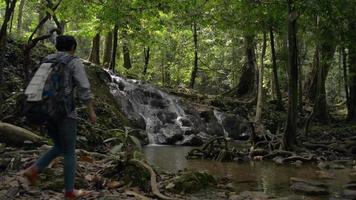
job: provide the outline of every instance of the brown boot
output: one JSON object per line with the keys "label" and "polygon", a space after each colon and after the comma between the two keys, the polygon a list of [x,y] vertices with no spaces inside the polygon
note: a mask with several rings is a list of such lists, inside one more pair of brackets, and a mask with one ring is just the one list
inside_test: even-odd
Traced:
{"label": "brown boot", "polygon": [[73,200],[81,198],[89,194],[90,193],[89,191],[81,190],[74,190],[70,192],[65,192],[65,200]]}
{"label": "brown boot", "polygon": [[29,181],[30,185],[35,185],[37,181],[38,177],[38,170],[35,165],[32,165],[32,166],[28,168],[24,171],[22,175]]}

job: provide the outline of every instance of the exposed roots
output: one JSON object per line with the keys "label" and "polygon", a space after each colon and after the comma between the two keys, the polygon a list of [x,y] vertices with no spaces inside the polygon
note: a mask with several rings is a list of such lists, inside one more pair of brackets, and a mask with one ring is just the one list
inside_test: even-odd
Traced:
{"label": "exposed roots", "polygon": [[154,170],[147,164],[139,160],[133,159],[132,159],[128,162],[136,166],[146,169],[150,174],[150,180],[152,193],[157,197],[164,200],[170,200],[173,199],[169,197],[164,195],[159,191],[157,182],[156,178],[157,176]]}

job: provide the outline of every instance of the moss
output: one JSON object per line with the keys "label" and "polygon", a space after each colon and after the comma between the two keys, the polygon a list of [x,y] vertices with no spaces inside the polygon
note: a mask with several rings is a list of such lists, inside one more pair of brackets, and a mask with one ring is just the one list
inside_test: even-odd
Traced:
{"label": "moss", "polygon": [[167,187],[168,190],[175,193],[189,193],[196,192],[209,186],[215,185],[217,183],[216,182],[215,178],[211,175],[204,171],[205,172],[189,172],[181,175],[175,178]]}

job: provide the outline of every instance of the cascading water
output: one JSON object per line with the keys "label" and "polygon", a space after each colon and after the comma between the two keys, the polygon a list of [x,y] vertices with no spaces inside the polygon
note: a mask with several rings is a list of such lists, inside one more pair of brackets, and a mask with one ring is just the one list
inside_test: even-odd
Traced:
{"label": "cascading water", "polygon": [[143,81],[131,79],[127,79],[114,75],[107,71],[111,78],[110,86],[111,92],[122,108],[122,111],[126,114],[128,118],[135,126],[145,130],[150,144],[170,144],[199,145],[205,139],[211,135],[223,135],[228,136],[229,134],[224,128],[223,123],[225,118],[224,113],[210,108],[202,112],[198,112],[192,105],[183,105],[179,98],[169,94]]}

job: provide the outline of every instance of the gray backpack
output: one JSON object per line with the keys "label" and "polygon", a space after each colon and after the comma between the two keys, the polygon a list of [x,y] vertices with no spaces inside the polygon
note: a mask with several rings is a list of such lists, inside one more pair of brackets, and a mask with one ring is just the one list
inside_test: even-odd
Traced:
{"label": "gray backpack", "polygon": [[51,59],[45,59],[40,65],[25,91],[26,99],[24,110],[24,115],[30,123],[40,125],[52,120],[60,120],[67,116],[67,114],[75,109],[73,93],[72,91],[73,87],[73,80],[68,65],[75,57],[67,55]]}

